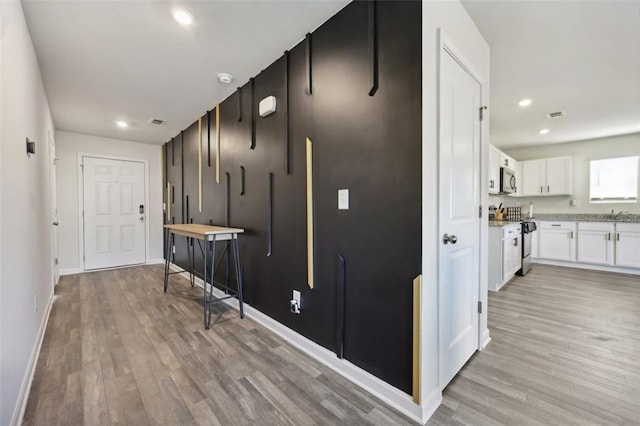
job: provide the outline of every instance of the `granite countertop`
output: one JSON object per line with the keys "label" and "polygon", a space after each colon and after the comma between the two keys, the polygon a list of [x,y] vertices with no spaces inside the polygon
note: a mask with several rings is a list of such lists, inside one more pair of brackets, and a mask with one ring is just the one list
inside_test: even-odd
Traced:
{"label": "granite countertop", "polygon": [[535,214],[532,220],[543,221],[565,221],[588,222],[617,222],[640,223],[640,214],[621,214],[615,219],[613,219],[611,214]]}
{"label": "granite countertop", "polygon": [[522,222],[520,221],[514,221],[494,220],[489,220],[488,223],[490,227],[501,227],[509,225],[518,224]]}

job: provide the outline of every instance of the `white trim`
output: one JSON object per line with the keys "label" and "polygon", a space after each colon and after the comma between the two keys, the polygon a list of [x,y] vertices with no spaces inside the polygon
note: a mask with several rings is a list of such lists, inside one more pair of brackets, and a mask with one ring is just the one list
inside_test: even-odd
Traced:
{"label": "white trim", "polygon": [[37,340],[32,351],[25,377],[19,392],[10,425],[15,426],[22,424],[36,368],[38,358],[40,353],[52,306],[55,296],[52,290],[51,296],[48,302],[45,314],[43,317],[37,336]]}
{"label": "white trim", "polygon": [[[413,420],[424,425],[440,404],[441,400],[441,394],[438,389],[437,395],[430,395],[421,406],[414,403],[411,396],[405,393],[346,360],[337,358],[335,353],[321,346],[263,313],[245,302],[243,306],[245,316],[268,329],[285,340],[290,344],[331,369]],[[238,309],[238,301],[234,298],[224,300],[224,302],[235,309]],[[216,297],[224,297],[225,293],[215,288],[213,292]],[[195,276],[196,285],[202,288],[203,280]],[[175,271],[184,270],[174,264],[170,264],[171,269]],[[177,275],[189,281],[187,271]]]}
{"label": "white trim", "polygon": [[478,350],[484,350],[491,341],[490,332],[488,328],[485,328],[482,332],[480,343],[480,349]]}
{"label": "white trim", "polygon": [[[78,181],[77,179],[78,191],[78,263],[80,272],[85,272],[85,267],[84,256],[85,252],[84,245],[84,218],[82,214],[84,201],[83,174],[83,158],[86,157],[123,161],[135,162],[144,164],[144,183],[145,189],[144,200],[146,208],[145,217],[145,263],[148,264],[150,260],[150,235],[149,214],[150,208],[149,165],[149,161],[146,159],[116,156],[103,154],[95,154],[84,152],[77,152],[77,159]],[[137,266],[135,265],[122,265],[125,266]]]}
{"label": "white trim", "polygon": [[157,259],[152,259],[146,262],[148,263],[145,264],[150,265],[163,264],[165,263],[165,259],[161,258]]}
{"label": "white trim", "polygon": [[540,259],[532,259],[532,263],[571,268],[592,270],[599,271],[619,273],[633,275],[640,275],[640,269],[632,268],[628,268],[613,266],[602,265],[588,264],[573,262],[558,261],[554,260]]}
{"label": "white trim", "polygon": [[59,271],[59,275],[62,276],[77,274],[83,272],[80,268],[69,268],[65,269],[60,269]]}

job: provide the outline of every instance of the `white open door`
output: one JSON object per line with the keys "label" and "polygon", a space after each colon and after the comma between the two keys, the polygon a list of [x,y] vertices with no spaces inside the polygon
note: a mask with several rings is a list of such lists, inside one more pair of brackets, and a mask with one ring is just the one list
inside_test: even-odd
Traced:
{"label": "white open door", "polygon": [[57,182],[56,161],[56,149],[54,139],[50,131],[48,132],[49,154],[49,160],[50,198],[51,232],[51,254],[53,285],[57,285],[59,278],[58,251],[58,224],[57,201],[57,195],[56,186]]}
{"label": "white open door", "polygon": [[145,229],[146,212],[145,199],[145,163],[139,162],[99,158],[83,156],[84,261],[85,270],[98,269],[145,263],[146,257],[145,248],[146,242]]}
{"label": "white open door", "polygon": [[440,52],[439,159],[439,317],[440,373],[441,389],[446,386],[478,348],[478,335],[479,319],[478,308],[480,277],[480,220],[479,216],[480,196],[480,150],[481,146],[479,109],[481,105],[481,85],[445,48]]}

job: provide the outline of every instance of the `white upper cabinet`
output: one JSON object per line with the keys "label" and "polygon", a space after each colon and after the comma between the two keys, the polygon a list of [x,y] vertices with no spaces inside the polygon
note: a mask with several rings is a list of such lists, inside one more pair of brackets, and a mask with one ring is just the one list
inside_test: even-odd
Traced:
{"label": "white upper cabinet", "polygon": [[525,161],[521,162],[522,170],[522,181],[520,184],[523,190],[521,195],[529,196],[570,195],[572,190],[572,158],[567,156],[554,158]]}
{"label": "white upper cabinet", "polygon": [[502,152],[500,152],[500,167],[505,167],[514,171],[516,160]]}
{"label": "white upper cabinet", "polygon": [[489,146],[488,175],[488,185],[489,193],[497,194],[500,190],[500,181],[501,153],[498,149],[491,145]]}

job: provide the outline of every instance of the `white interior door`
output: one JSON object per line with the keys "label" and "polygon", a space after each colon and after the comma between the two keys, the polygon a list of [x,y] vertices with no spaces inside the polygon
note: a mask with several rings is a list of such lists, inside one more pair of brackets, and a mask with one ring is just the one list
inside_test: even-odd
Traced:
{"label": "white interior door", "polygon": [[145,247],[146,238],[145,233],[146,210],[145,205],[145,165],[141,162],[127,161],[90,157],[84,156],[83,161],[84,227],[84,256],[85,270],[106,268],[144,263],[146,258]]}
{"label": "white interior door", "polygon": [[56,180],[57,182],[56,161],[56,151],[54,138],[49,130],[48,135],[49,148],[50,184],[50,199],[51,225],[52,274],[53,280],[53,286],[57,285],[59,278],[58,253],[58,224],[57,201]]}
{"label": "white interior door", "polygon": [[[439,153],[439,228],[440,232],[439,251],[439,333],[440,355],[440,379],[443,389],[478,348],[479,324],[478,304],[479,298],[480,272],[480,220],[479,216],[480,196],[480,152],[481,130],[479,114],[481,103],[481,85],[444,48],[441,52],[440,84]],[[446,244],[444,240],[445,234],[451,236]]]}

